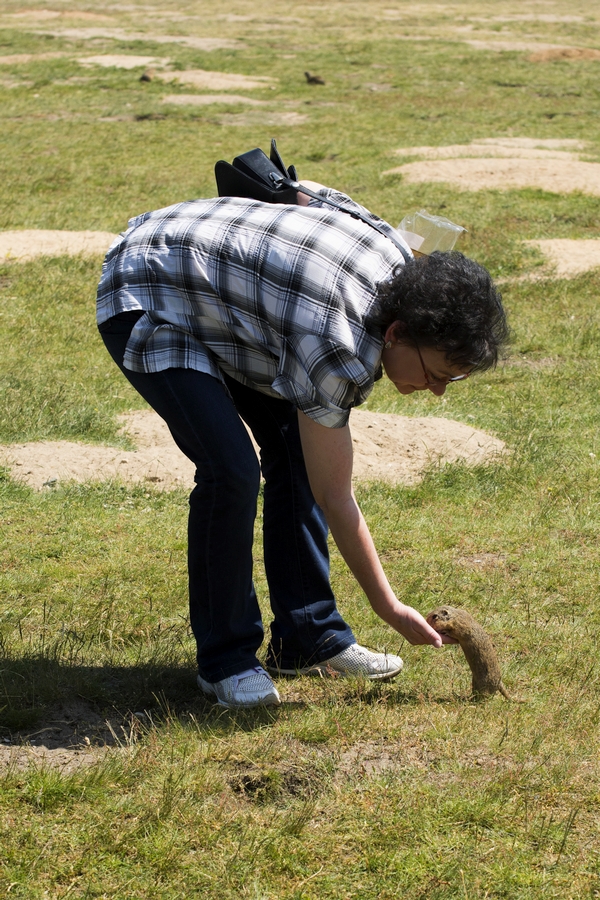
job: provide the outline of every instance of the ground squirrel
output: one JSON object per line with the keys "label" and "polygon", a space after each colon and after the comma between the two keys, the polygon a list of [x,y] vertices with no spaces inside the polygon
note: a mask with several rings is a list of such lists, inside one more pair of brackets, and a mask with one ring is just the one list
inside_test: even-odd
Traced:
{"label": "ground squirrel", "polygon": [[432,611],[427,617],[428,624],[437,632],[449,636],[460,644],[472,672],[472,694],[475,699],[483,699],[492,695],[498,691],[508,700],[517,700],[507,692],[502,682],[500,669],[496,653],[491,640],[484,630],[467,611],[449,606],[442,606]]}
{"label": "ground squirrel", "polygon": [[320,85],[324,85],[325,81],[318,75],[314,75],[307,71],[304,72],[307,83],[312,84]]}

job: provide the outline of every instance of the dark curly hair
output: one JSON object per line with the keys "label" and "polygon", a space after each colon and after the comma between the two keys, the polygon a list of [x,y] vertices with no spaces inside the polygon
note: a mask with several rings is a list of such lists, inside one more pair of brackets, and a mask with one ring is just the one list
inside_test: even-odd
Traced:
{"label": "dark curly hair", "polygon": [[373,321],[385,331],[395,321],[401,322],[403,326],[396,335],[399,340],[406,339],[416,344],[443,351],[449,361],[459,367],[482,371],[495,366],[502,350],[509,338],[509,330],[500,294],[494,285],[490,275],[484,267],[458,252],[437,252],[410,261],[398,269],[390,281],[382,284],[379,289],[379,305],[375,308]]}

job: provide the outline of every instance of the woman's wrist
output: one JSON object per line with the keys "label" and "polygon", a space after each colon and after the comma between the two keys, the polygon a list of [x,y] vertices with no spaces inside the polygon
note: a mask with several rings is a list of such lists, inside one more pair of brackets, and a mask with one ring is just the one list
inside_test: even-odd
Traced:
{"label": "woman's wrist", "polygon": [[377,592],[377,596],[368,598],[371,606],[376,614],[388,624],[395,628],[402,619],[403,612],[406,608],[404,604],[400,602],[388,584],[385,588]]}

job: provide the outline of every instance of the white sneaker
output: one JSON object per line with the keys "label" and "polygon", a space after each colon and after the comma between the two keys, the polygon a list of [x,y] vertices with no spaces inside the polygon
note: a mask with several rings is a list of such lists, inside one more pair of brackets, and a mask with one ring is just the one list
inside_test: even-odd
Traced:
{"label": "white sneaker", "polygon": [[267,672],[261,667],[256,667],[224,679],[215,683],[206,682],[199,674],[197,678],[198,685],[205,694],[216,698],[219,704],[228,708],[250,708],[258,706],[277,706],[281,703],[279,694]]}
{"label": "white sneaker", "polygon": [[386,680],[394,678],[403,669],[403,661],[399,656],[383,653],[376,653],[354,643],[335,656],[311,666],[295,669],[278,669],[272,666],[267,666],[268,671],[273,674],[293,676],[297,675],[314,674],[322,677],[331,676],[361,677],[371,680]]}

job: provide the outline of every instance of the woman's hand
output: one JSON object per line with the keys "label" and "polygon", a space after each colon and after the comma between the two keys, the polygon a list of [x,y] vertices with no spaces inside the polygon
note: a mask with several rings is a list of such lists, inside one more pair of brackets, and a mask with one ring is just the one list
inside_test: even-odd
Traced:
{"label": "woman's hand", "polygon": [[416,645],[429,644],[437,648],[441,647],[444,640],[444,636],[440,635],[432,628],[428,624],[424,617],[415,609],[400,603],[400,607],[395,617],[395,621],[390,623],[399,633],[403,635],[410,644]]}

